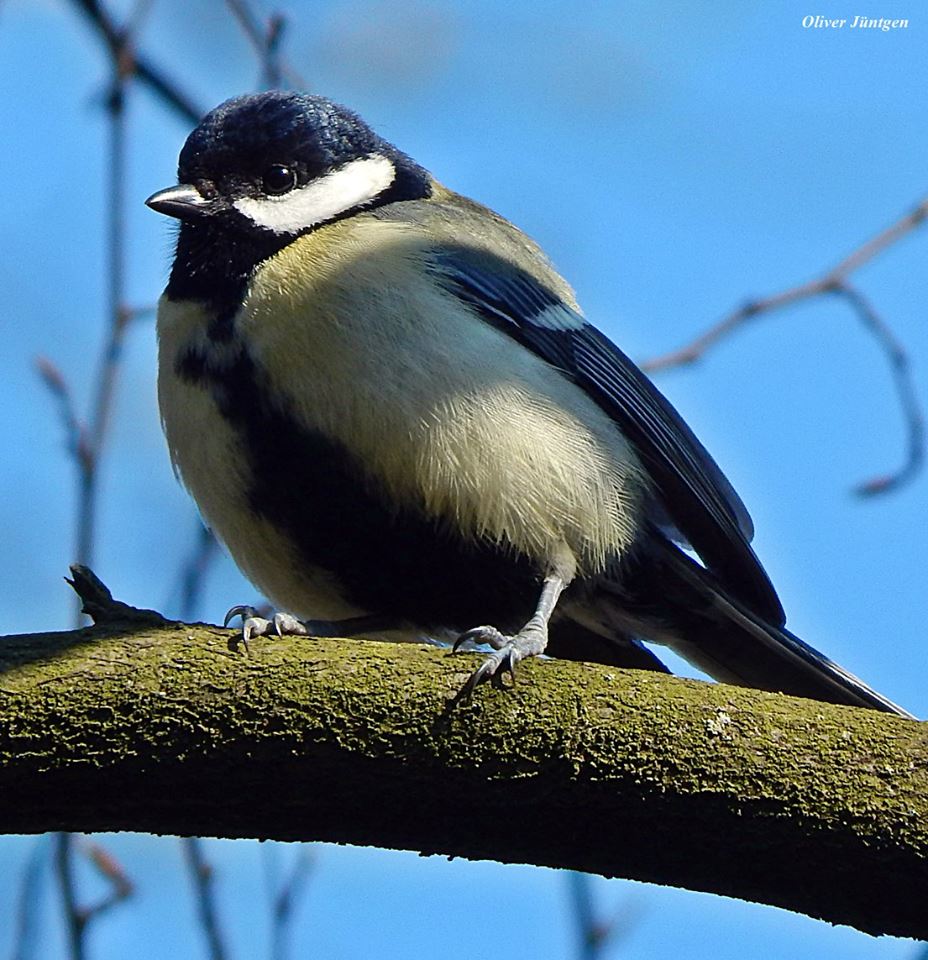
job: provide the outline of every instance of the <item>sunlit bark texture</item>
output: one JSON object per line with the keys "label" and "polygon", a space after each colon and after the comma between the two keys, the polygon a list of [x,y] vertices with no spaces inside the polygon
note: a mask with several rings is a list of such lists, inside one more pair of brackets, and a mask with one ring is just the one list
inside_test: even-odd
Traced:
{"label": "sunlit bark texture", "polygon": [[703,890],[776,905],[867,931],[928,938],[928,725],[871,712],[633,671],[549,660],[525,663],[515,689],[480,688],[470,702],[454,705],[453,697],[474,665],[474,656],[429,647],[344,640],[255,640],[248,652],[230,645],[231,630],[169,623],[103,600],[96,628],[0,639],[0,827],[4,832],[138,830],[173,834],[336,841],[465,857],[563,867]]}

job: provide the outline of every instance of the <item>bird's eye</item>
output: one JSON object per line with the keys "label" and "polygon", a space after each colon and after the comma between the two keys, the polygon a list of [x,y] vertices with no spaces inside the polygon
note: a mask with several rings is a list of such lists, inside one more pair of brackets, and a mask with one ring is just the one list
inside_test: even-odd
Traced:
{"label": "bird's eye", "polygon": [[266,193],[270,195],[282,195],[295,187],[297,182],[297,175],[294,169],[285,165],[272,165],[266,169],[263,175],[263,186]]}

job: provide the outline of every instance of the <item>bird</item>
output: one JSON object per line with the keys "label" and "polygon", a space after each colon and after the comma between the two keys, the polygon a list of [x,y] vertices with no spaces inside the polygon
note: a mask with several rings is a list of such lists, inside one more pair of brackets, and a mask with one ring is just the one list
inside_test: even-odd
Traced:
{"label": "bird", "polygon": [[751,544],[754,526],[741,498],[682,417],[629,357],[586,318],[571,287],[535,241],[494,211],[450,189],[348,108],[316,94],[275,89],[228,99],[203,117],[179,152],[178,183],[149,196],[148,207],[179,221],[175,254],[157,315],[159,407],[174,470],[242,571],[279,610],[271,620],[244,604],[231,608],[224,623],[241,616],[244,639],[266,634],[427,636],[489,649],[460,692],[468,697],[483,683],[506,686],[522,659],[543,655],[668,673],[652,646],[665,645],[717,681],[912,716],[789,631],[781,601]]}

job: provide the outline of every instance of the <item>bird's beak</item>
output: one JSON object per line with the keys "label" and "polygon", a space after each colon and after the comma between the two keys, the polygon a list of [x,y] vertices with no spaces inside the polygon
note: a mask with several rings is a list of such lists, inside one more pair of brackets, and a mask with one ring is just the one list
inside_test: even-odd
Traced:
{"label": "bird's beak", "polygon": [[199,219],[216,211],[217,205],[215,201],[204,198],[197,188],[191,185],[181,184],[157,192],[148,198],[145,202],[149,207],[159,213],[183,220]]}

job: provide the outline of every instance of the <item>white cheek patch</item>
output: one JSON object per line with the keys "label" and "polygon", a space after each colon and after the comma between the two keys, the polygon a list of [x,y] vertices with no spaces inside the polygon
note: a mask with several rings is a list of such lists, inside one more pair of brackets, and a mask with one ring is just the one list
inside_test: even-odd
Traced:
{"label": "white cheek patch", "polygon": [[384,156],[375,155],[353,160],[343,167],[279,197],[255,198],[243,198],[232,204],[237,210],[257,225],[279,234],[294,234],[313,226],[327,221],[349,210],[372,201],[393,183],[396,173],[393,163]]}

